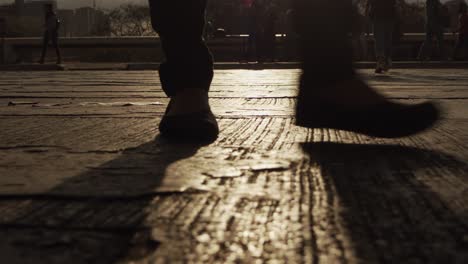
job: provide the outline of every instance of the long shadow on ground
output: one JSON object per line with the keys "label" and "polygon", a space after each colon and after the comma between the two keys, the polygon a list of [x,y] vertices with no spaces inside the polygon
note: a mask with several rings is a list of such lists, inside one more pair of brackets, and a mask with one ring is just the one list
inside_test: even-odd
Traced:
{"label": "long shadow on ground", "polygon": [[[319,164],[324,184],[329,194],[326,199],[330,206],[339,205],[337,222],[341,222],[349,233],[351,246],[359,259],[373,263],[464,263],[468,258],[468,216],[467,195],[468,165],[449,155],[416,148],[388,145],[369,145],[322,143],[306,143],[302,145],[304,152],[310,156],[311,162]],[[330,232],[337,228],[332,220]]]}
{"label": "long shadow on ground", "polygon": [[[325,228],[319,232],[339,244],[343,241],[336,236],[343,227],[349,236],[351,245],[340,245],[338,250],[350,247],[359,259],[371,263],[461,263],[468,258],[468,238],[468,215],[466,197],[467,164],[449,155],[421,149],[401,146],[338,144],[331,143],[304,143],[302,147],[312,167],[320,168],[320,174],[315,176],[306,173],[303,177],[309,177],[312,204],[326,204],[322,211],[308,211],[314,221],[311,236],[314,248],[319,248],[320,238],[313,228]],[[166,167],[180,160],[193,156],[201,146],[197,145],[168,143],[158,138],[156,140],[126,151],[119,157],[82,175],[77,176],[57,187],[51,194],[73,192],[79,187],[90,193],[115,194],[113,195],[73,196],[66,199],[49,197],[13,200],[14,207],[1,212],[15,212],[1,215],[0,234],[5,238],[0,241],[0,254],[4,263],[112,263],[123,258],[128,261],[144,259],[156,252],[161,244],[153,233],[149,210],[169,211],[160,207],[184,209],[184,199],[191,200],[188,194],[148,194],[132,196],[127,194],[158,187],[164,179]],[[174,234],[187,242],[186,250],[194,250],[196,242],[183,234]],[[314,184],[312,177],[321,177],[321,190]],[[167,216],[161,227],[170,227],[172,216]],[[166,195],[174,198],[158,204]],[[176,247],[174,254],[185,254]],[[314,200],[319,192],[322,200]],[[177,214],[178,210],[172,210],[172,214]]]}
{"label": "long shadow on ground", "polygon": [[151,231],[145,230],[144,223],[148,213],[145,209],[154,201],[156,196],[172,195],[169,193],[154,193],[164,180],[166,168],[179,160],[193,156],[202,145],[198,144],[168,142],[158,137],[153,141],[125,151],[121,156],[96,168],[92,168],[87,173],[71,178],[47,193],[30,197],[2,199],[2,202],[8,202],[16,206],[1,212],[12,212],[12,214],[0,217],[0,233],[5,238],[0,241],[0,255],[3,263],[113,263],[125,255],[129,261],[142,258],[158,249],[159,241],[151,237]]}

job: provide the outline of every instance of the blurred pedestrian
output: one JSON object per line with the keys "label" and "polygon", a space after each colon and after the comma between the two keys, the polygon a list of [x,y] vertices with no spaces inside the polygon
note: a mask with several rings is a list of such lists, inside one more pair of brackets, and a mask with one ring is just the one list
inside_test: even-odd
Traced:
{"label": "blurred pedestrian", "polygon": [[58,32],[60,25],[60,21],[54,11],[54,8],[52,4],[44,4],[45,18],[44,29],[42,49],[41,57],[39,61],[40,64],[43,64],[45,59],[49,42],[52,42],[53,47],[55,48],[57,59],[56,63],[61,64],[62,62],[61,55],[58,43]]}
{"label": "blurred pedestrian", "polygon": [[374,40],[375,44],[376,66],[375,73],[382,73],[388,71],[392,65],[392,55],[393,37],[397,16],[397,11],[396,0],[368,0],[366,8],[369,17],[373,25]]}
{"label": "blurred pedestrian", "polygon": [[208,40],[214,37],[216,30],[214,26],[214,24],[211,20],[207,20],[204,31],[204,39],[207,40]]}
{"label": "blurred pedestrian", "polygon": [[367,58],[368,52],[367,38],[366,34],[368,30],[367,21],[366,17],[359,11],[359,7],[355,4],[353,4],[352,9],[352,15],[351,24],[352,22],[351,31],[352,43],[353,51],[353,55],[355,60],[366,60]]}
{"label": "blurred pedestrian", "polygon": [[454,50],[453,59],[456,60],[467,60],[468,58],[468,11],[467,5],[464,1],[460,3],[458,14],[459,12],[458,33],[458,40],[456,46]]}
{"label": "blurred pedestrian", "polygon": [[295,29],[293,21],[294,19],[294,10],[292,9],[288,9],[285,13],[283,18],[285,37],[284,41],[285,49],[285,55],[284,59],[287,61],[294,61],[298,59],[298,47],[299,49],[298,43],[299,37]]}
{"label": "blurred pedestrian", "polygon": [[444,21],[447,16],[447,9],[443,6],[439,0],[426,0],[426,26],[425,24],[426,31],[425,40],[422,45],[419,52],[418,57],[419,60],[423,61],[431,59],[431,56],[433,52],[433,38],[435,37],[437,41],[437,55],[441,58],[443,57],[444,39]]}
{"label": "blurred pedestrian", "polygon": [[261,39],[262,43],[261,44],[262,59],[268,61],[274,62],[276,58],[276,29],[278,21],[278,15],[276,6],[274,4],[270,3],[266,8],[264,12],[263,19],[263,35]]}
{"label": "blurred pedestrian", "polygon": [[263,24],[265,8],[265,4],[263,0],[253,0],[248,10],[248,38],[246,58],[248,62],[251,58],[258,62],[262,62],[263,58],[262,49],[262,45],[264,34],[264,24]]}

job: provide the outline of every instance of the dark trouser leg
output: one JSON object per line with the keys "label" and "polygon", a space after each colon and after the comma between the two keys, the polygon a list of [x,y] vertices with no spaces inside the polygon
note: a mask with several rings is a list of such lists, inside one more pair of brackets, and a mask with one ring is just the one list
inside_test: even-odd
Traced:
{"label": "dark trouser leg", "polygon": [[373,23],[373,29],[375,49],[376,65],[376,73],[380,73],[384,70],[386,61],[387,59],[387,42],[386,37],[387,33],[386,30],[386,22],[382,20],[374,20]]}
{"label": "dark trouser leg", "polygon": [[373,24],[373,28],[374,40],[375,48],[374,46],[376,58],[383,57],[385,56],[385,36],[384,31],[383,22],[379,21],[374,21]]}
{"label": "dark trouser leg", "polygon": [[429,25],[426,25],[426,31],[425,40],[422,45],[419,52],[418,57],[418,59],[423,60],[431,57],[432,50],[433,32],[434,34],[433,27]]}
{"label": "dark trouser leg", "polygon": [[460,51],[464,51],[464,46],[465,44],[463,39],[463,35],[460,34],[456,43],[456,45],[453,51],[452,57],[454,60],[458,60],[464,56],[460,56]]}
{"label": "dark trouser leg", "polygon": [[164,53],[166,57],[166,62],[161,65],[160,72],[160,76],[163,88],[166,94],[171,97],[183,89],[198,89],[209,90],[210,85],[213,77],[213,59],[202,37],[205,21],[204,17],[206,0],[149,0],[153,27],[157,31],[160,36]]}
{"label": "dark trouser leg", "polygon": [[53,33],[52,42],[53,45],[55,49],[57,58],[57,63],[61,63],[61,55],[58,42],[58,33],[57,31]]}
{"label": "dark trouser leg", "polygon": [[256,55],[256,59],[259,63],[263,62],[265,58],[264,53],[265,55],[264,45],[265,41],[265,37],[263,33],[262,32],[258,32],[257,34],[256,32],[256,40],[255,45]]}
{"label": "dark trouser leg", "polygon": [[436,34],[437,41],[438,47],[437,45],[438,51],[437,49],[438,54],[437,54],[441,60],[444,60],[444,31],[443,27],[439,26],[437,29]]}
{"label": "dark trouser leg", "polygon": [[250,33],[249,36],[247,46],[247,48],[246,59],[248,63],[253,57],[255,53],[255,48],[256,42],[255,37],[256,39],[255,33]]}
{"label": "dark trouser leg", "polygon": [[385,26],[385,56],[387,60],[391,59],[393,46],[393,35],[395,23],[392,21],[386,21]]}
{"label": "dark trouser leg", "polygon": [[295,18],[295,26],[299,36],[303,73],[301,81],[301,94],[307,95],[306,87],[310,90],[312,83],[334,82],[345,79],[351,78],[354,74],[352,66],[352,54],[348,34],[350,27],[351,1],[347,0],[294,0]]}
{"label": "dark trouser leg", "polygon": [[373,23],[374,29],[375,53],[377,62],[376,73],[382,70],[386,70],[390,67],[391,61],[392,49],[393,35],[394,21],[388,20],[377,19]]}
{"label": "dark trouser leg", "polygon": [[468,36],[463,34],[459,34],[458,39],[456,46],[454,50],[454,56],[453,54],[454,59],[461,60],[467,60],[468,58]]}
{"label": "dark trouser leg", "polygon": [[49,34],[47,30],[44,34],[43,38],[42,49],[40,61],[42,63],[44,62],[48,47],[49,39]]}
{"label": "dark trouser leg", "polygon": [[209,106],[208,99],[208,92],[213,76],[213,59],[202,37],[205,23],[205,9],[207,0],[149,0],[153,27],[159,33],[166,60],[161,66],[159,72],[163,90],[171,99],[166,112],[159,125],[159,129],[162,135],[178,139],[202,141],[212,141],[218,136],[219,130],[216,119]]}

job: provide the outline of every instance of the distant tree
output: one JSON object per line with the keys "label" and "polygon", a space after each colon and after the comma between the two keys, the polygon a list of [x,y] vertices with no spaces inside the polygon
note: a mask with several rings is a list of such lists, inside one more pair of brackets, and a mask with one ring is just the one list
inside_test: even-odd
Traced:
{"label": "distant tree", "polygon": [[151,25],[151,20],[148,6],[145,6],[133,4],[124,4],[117,8],[110,10],[108,14],[111,34],[114,36],[146,36],[155,35]]}

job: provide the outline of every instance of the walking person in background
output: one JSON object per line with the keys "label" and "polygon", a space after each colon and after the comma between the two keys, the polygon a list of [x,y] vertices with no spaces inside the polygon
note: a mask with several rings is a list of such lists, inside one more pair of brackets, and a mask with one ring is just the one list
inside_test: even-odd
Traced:
{"label": "walking person in background", "polygon": [[367,12],[366,12],[371,20],[373,25],[374,39],[375,42],[376,66],[375,72],[380,74],[389,70],[392,64],[392,55],[393,33],[397,17],[397,11],[396,0],[368,0],[366,8]]}
{"label": "walking person in background", "polygon": [[251,4],[249,9],[248,28],[249,37],[248,38],[246,58],[248,62],[251,58],[260,63],[263,61],[263,53],[262,46],[264,39],[264,21],[265,5],[264,0],[253,0]]}
{"label": "walking person in background", "polygon": [[294,10],[292,9],[288,9],[284,14],[283,21],[285,37],[284,41],[285,51],[285,55],[284,59],[287,61],[294,61],[298,59],[298,40],[299,36],[295,30],[293,23],[294,15]]}
{"label": "walking person in background", "polygon": [[458,35],[458,40],[456,46],[454,50],[453,59],[456,60],[467,60],[468,58],[468,10],[467,5],[465,2],[461,2],[459,8],[459,12]]}
{"label": "walking person in background", "polygon": [[426,0],[426,36],[424,41],[421,47],[418,55],[418,59],[422,61],[429,60],[431,57],[433,50],[433,38],[435,37],[437,41],[437,54],[441,59],[443,56],[444,30],[443,20],[448,14],[443,14],[445,9],[439,0]]}
{"label": "walking person in background", "polygon": [[368,31],[367,20],[365,16],[360,12],[359,7],[354,3],[352,7],[351,32],[353,53],[354,59],[358,61],[361,60],[367,60],[368,51],[367,38],[366,34]]}
{"label": "walking person in background", "polygon": [[262,42],[262,46],[264,58],[265,61],[274,62],[276,58],[276,28],[278,21],[278,17],[277,8],[272,2],[266,6],[264,17],[264,26]]}
{"label": "walking person in background", "polygon": [[60,24],[60,21],[57,16],[55,12],[52,4],[47,4],[44,6],[45,12],[45,19],[43,41],[42,51],[41,58],[39,61],[40,65],[44,63],[47,50],[49,42],[52,42],[54,48],[55,48],[57,59],[56,63],[60,65],[62,61],[58,42],[58,32]]}

